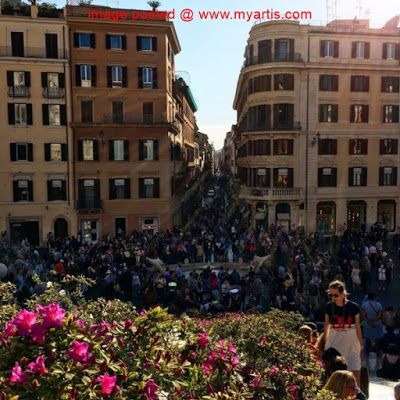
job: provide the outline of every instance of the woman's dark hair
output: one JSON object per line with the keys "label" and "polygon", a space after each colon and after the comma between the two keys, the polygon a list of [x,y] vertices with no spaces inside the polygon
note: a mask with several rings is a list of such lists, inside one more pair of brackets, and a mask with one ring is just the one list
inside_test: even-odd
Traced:
{"label": "woman's dark hair", "polygon": [[387,348],[387,354],[392,355],[398,355],[399,351],[399,349],[397,345],[392,343],[390,343]]}
{"label": "woman's dark hair", "polygon": [[324,353],[321,358],[322,358],[323,361],[331,361],[334,357],[341,356],[340,352],[335,349],[336,348],[330,347]]}

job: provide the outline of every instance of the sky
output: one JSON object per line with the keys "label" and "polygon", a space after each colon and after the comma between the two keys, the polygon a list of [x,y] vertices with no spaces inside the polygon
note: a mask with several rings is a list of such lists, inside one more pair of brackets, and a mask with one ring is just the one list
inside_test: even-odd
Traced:
{"label": "sky", "polygon": [[[327,13],[327,4],[336,3],[336,17],[344,19],[370,19],[370,27],[380,28],[393,16],[400,14],[400,0],[268,0],[160,0],[161,4],[159,10],[175,10],[174,22],[181,48],[181,52],[176,56],[176,73],[184,78],[189,85],[198,106],[196,117],[199,130],[209,136],[209,141],[213,142],[216,149],[222,148],[226,134],[236,122],[236,113],[233,109],[233,102],[237,83],[244,58],[244,53],[250,29],[255,23],[254,18],[249,21],[229,19],[221,20],[201,20],[198,13],[202,11],[264,11],[268,10],[279,11],[281,15],[288,11],[312,11],[312,20],[300,20],[300,24],[325,25],[330,14]],[[112,8],[150,9],[146,0],[133,1],[123,0],[93,0],[92,4],[107,5]],[[185,22],[180,19],[180,12],[185,9],[193,9],[193,21]],[[62,2],[58,0],[57,5],[62,6]]]}

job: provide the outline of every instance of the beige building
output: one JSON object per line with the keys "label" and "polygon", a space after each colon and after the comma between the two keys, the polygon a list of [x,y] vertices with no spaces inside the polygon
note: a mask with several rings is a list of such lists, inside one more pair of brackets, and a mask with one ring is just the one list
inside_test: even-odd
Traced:
{"label": "beige building", "polygon": [[0,106],[0,130],[2,137],[2,151],[0,155],[0,231],[5,231],[13,242],[27,237],[34,245],[44,245],[47,234],[52,231],[55,237],[76,234],[76,221],[72,193],[73,183],[70,178],[71,166],[69,162],[72,146],[67,109],[70,95],[68,56],[69,51],[67,26],[62,10],[49,13],[36,6],[24,6],[18,11],[13,11],[16,15],[7,15],[5,6],[0,17],[0,90],[3,100]]}
{"label": "beige building", "polygon": [[397,173],[399,166],[399,132],[400,28],[395,17],[381,29],[370,29],[368,20],[336,20],[324,27],[304,25],[290,21],[259,23],[251,29],[245,53],[245,62],[238,81],[234,104],[237,115],[236,145],[237,149],[237,173],[243,183],[241,196],[250,206],[252,226],[270,224],[304,226],[307,231],[318,230],[340,233],[345,225],[353,229],[369,228],[376,222],[386,226],[390,232],[400,225],[399,184]]}

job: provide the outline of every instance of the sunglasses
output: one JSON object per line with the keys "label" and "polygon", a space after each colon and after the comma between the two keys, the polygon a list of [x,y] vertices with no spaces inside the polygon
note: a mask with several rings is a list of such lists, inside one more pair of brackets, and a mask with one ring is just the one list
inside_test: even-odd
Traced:
{"label": "sunglasses", "polygon": [[330,298],[335,297],[333,298],[337,298],[341,295],[339,294],[333,294],[329,293],[328,296]]}

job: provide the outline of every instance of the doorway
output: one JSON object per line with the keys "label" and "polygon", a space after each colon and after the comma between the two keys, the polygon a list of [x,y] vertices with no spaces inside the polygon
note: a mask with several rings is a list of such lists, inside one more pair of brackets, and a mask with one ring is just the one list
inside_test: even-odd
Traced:
{"label": "doorway", "polygon": [[126,218],[124,217],[118,217],[116,218],[115,219],[115,236],[117,237],[126,235]]}
{"label": "doorway", "polygon": [[39,221],[10,221],[10,237],[12,243],[16,243],[20,242],[26,238],[27,238],[30,244],[37,246],[39,245]]}
{"label": "doorway", "polygon": [[60,238],[64,238],[68,236],[68,222],[63,218],[59,218],[55,220],[54,225],[54,238],[56,239]]}

